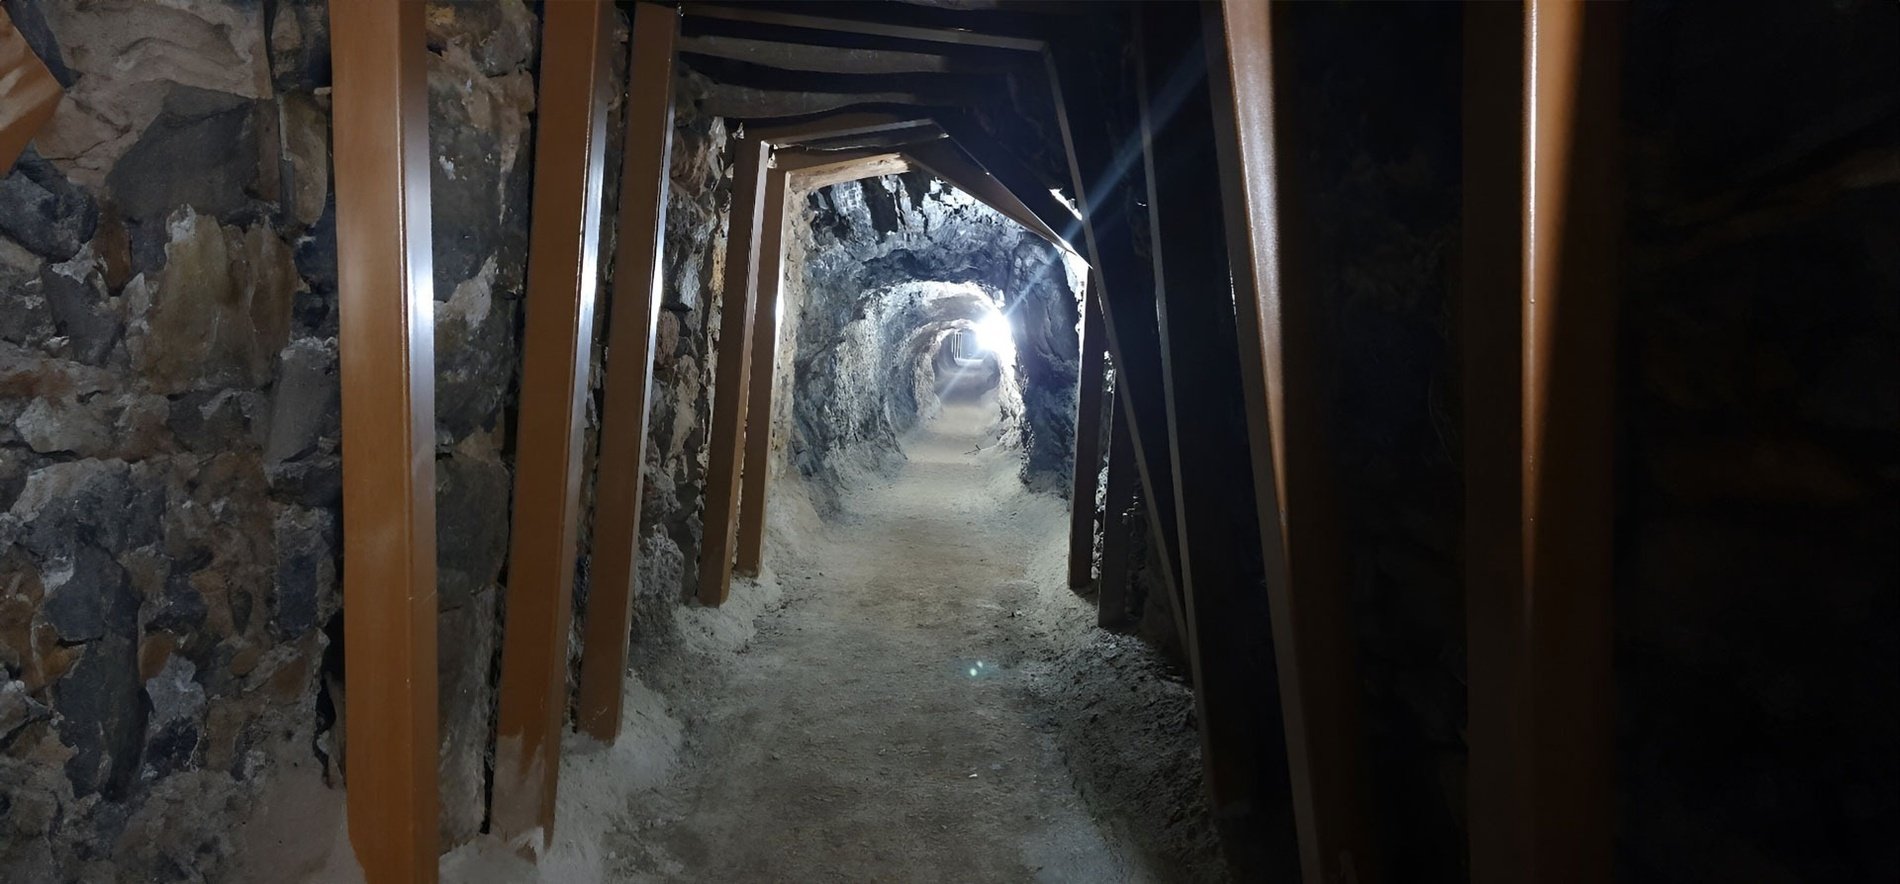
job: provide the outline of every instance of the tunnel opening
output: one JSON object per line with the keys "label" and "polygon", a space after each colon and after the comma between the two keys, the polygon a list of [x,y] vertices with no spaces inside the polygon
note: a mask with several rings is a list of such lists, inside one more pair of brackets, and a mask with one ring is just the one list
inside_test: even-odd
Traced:
{"label": "tunnel opening", "polygon": [[981,398],[993,412],[983,446],[1007,449],[1019,462],[1015,472],[1026,487],[1039,492],[1066,496],[1072,474],[1083,262],[967,193],[921,170],[836,183],[803,194],[802,213],[791,218],[781,304],[785,315],[779,360],[787,369],[776,382],[790,402],[785,427],[785,463],[801,479],[821,512],[836,512],[841,490],[860,475],[888,475],[904,462],[904,437],[942,414],[947,403],[972,404]]}

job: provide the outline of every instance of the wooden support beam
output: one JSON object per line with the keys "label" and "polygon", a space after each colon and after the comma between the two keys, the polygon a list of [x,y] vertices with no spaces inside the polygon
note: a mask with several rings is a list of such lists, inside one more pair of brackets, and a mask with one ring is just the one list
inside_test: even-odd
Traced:
{"label": "wooden support beam", "polygon": [[1617,241],[1622,213],[1616,165],[1621,16],[1618,5],[1534,1],[1527,4],[1477,5],[1466,9],[1464,274],[1467,597],[1471,870],[1476,883],[1605,881],[1613,876],[1613,755],[1612,644],[1613,412]]}
{"label": "wooden support beam", "polygon": [[790,146],[813,140],[838,138],[847,136],[888,133],[934,126],[935,122],[929,115],[915,112],[899,113],[880,111],[847,110],[813,116],[807,119],[747,125],[748,137],[775,146]]}
{"label": "wooden support beam", "polygon": [[658,4],[634,3],[617,234],[599,459],[590,592],[582,653],[576,718],[579,730],[611,743],[619,734],[639,546],[643,466],[645,459],[651,378],[660,307],[664,296],[664,241],[674,109],[673,104],[674,45],[679,21],[676,11]]}
{"label": "wooden support beam", "polygon": [[[1257,684],[1272,678],[1271,669],[1251,650],[1261,642],[1253,627],[1267,621],[1264,599],[1257,598],[1259,545],[1233,309],[1220,215],[1206,210],[1222,200],[1222,188],[1209,121],[1211,108],[1201,22],[1174,9],[1148,5],[1136,12],[1140,140],[1154,286],[1158,305],[1164,394],[1190,666],[1208,789],[1216,814],[1232,817],[1259,812],[1262,795],[1283,795],[1285,780],[1272,706],[1256,702]],[[1282,833],[1266,832],[1267,844]]]}
{"label": "wooden support beam", "polygon": [[[1110,353],[1117,370],[1116,402],[1127,421],[1152,538],[1158,541],[1152,555],[1162,570],[1170,604],[1180,611],[1178,539],[1172,483],[1152,270],[1143,258],[1145,245],[1138,245],[1130,209],[1146,192],[1141,177],[1138,136],[1110,121],[1137,118],[1133,108],[1118,108],[1111,116],[1102,90],[1093,86],[1102,74],[1091,61],[1060,42],[1046,60],[1047,74],[1068,159],[1087,252],[1097,273],[1095,290],[1100,293]],[[1091,86],[1069,95],[1063,84],[1071,78]],[[1187,645],[1185,618],[1176,616],[1182,647]],[[1030,182],[1004,180],[1015,188],[1030,187]]]}
{"label": "wooden support beam", "polygon": [[871,75],[928,73],[951,74],[994,74],[1008,71],[1008,66],[994,63],[977,56],[889,49],[849,48],[715,34],[684,36],[679,46],[682,52],[787,70],[825,73]]}
{"label": "wooden support beam", "polygon": [[560,739],[567,707],[568,641],[577,550],[584,419],[593,336],[609,83],[610,5],[604,1],[548,3],[544,25],[523,354],[522,384],[491,814],[491,830],[513,842],[538,834],[542,846],[551,844],[560,761]]}
{"label": "wooden support beam", "polygon": [[779,173],[806,173],[798,177],[827,175],[838,172],[851,172],[861,168],[880,168],[902,159],[897,151],[872,149],[867,150],[825,151],[786,150],[775,152],[773,170]]}
{"label": "wooden support beam", "polygon": [[867,163],[810,172],[793,176],[788,186],[799,192],[807,193],[830,185],[880,176],[902,174],[912,169],[908,160],[900,155],[880,159]]}
{"label": "wooden support beam", "polygon": [[765,199],[768,144],[750,136],[733,141],[735,167],[722,305],[721,332],[716,370],[699,576],[698,599],[709,607],[722,604],[729,595],[735,549],[736,519],[740,491],[739,478],[743,455],[753,327]]}
{"label": "wooden support beam", "polygon": [[1136,618],[1130,608],[1131,546],[1136,530],[1156,543],[1147,521],[1131,530],[1122,524],[1123,516],[1133,504],[1139,484],[1139,466],[1136,462],[1130,429],[1124,410],[1111,403],[1107,416],[1111,424],[1107,482],[1104,505],[1102,566],[1097,590],[1098,626],[1117,630],[1127,626]]}
{"label": "wooden support beam", "polygon": [[1026,52],[1040,52],[1045,44],[1041,40],[1023,36],[994,33],[951,27],[925,27],[859,18],[849,18],[782,11],[765,4],[726,6],[704,3],[686,3],[683,10],[688,17],[710,18],[822,31],[835,31],[860,35],[959,46],[983,47]]}
{"label": "wooden support beam", "polygon": [[816,139],[806,142],[802,146],[818,151],[827,151],[865,149],[901,150],[912,145],[944,139],[948,136],[933,126],[911,130],[901,130],[889,133],[847,136],[833,139]]}
{"label": "wooden support beam", "polygon": [[1083,327],[1080,343],[1073,475],[1069,569],[1069,586],[1085,587],[1094,581],[1095,505],[1100,478],[1102,429],[1101,425],[1105,391],[1105,333],[1094,276],[1091,272],[1089,289],[1084,292]]}
{"label": "wooden support beam", "polygon": [[978,102],[987,92],[972,85],[953,80],[942,80],[930,83],[900,82],[871,86],[869,91],[841,88],[799,89],[792,85],[747,84],[714,80],[699,105],[702,114],[738,119],[785,119],[838,111],[865,104],[925,106],[964,105]]}
{"label": "wooden support beam", "polygon": [[1348,586],[1321,394],[1331,365],[1324,343],[1317,242],[1292,189],[1277,185],[1301,177],[1301,154],[1288,140],[1302,118],[1288,89],[1288,67],[1298,50],[1282,21],[1288,6],[1225,0],[1208,36],[1218,148],[1240,352],[1240,367],[1267,584],[1288,766],[1302,870],[1305,881],[1372,880],[1379,873],[1363,811],[1365,767],[1357,706],[1360,691],[1353,670],[1353,635],[1347,613]]}
{"label": "wooden support beam", "polygon": [[[967,159],[953,140],[946,139],[907,147],[904,152],[917,164],[1063,250],[1075,254],[1080,254],[1047,221],[1031,209],[1020,196],[982,167]],[[1045,189],[1040,192],[1047,197]],[[1045,205],[1051,200],[1043,199]]]}
{"label": "wooden support beam", "polygon": [[741,492],[736,571],[756,577],[762,564],[771,441],[774,386],[780,318],[780,294],[783,257],[782,241],[786,222],[787,177],[795,173],[777,167],[768,172],[759,234],[756,306],[753,313],[753,331]]}
{"label": "wooden support beam", "polygon": [[51,119],[64,94],[59,82],[28,44],[26,38],[13,24],[5,9],[0,7],[0,178],[10,173],[15,162],[40,129]]}
{"label": "wooden support beam", "polygon": [[421,1],[332,0],[333,111],[342,411],[345,665],[349,837],[366,880],[372,884],[436,881],[438,848],[436,563],[435,542],[433,289],[424,5]]}
{"label": "wooden support beam", "polygon": [[1042,223],[1038,226],[1031,226],[1031,230],[1065,231],[1054,238],[1063,248],[1074,250],[1066,243],[1075,239],[1074,232],[1079,225],[1078,208],[1072,206],[1051,191],[1057,188],[1039,172],[1001,146],[994,137],[971,117],[963,113],[939,112],[937,116],[939,124],[965,153],[974,159],[978,169],[992,177]]}

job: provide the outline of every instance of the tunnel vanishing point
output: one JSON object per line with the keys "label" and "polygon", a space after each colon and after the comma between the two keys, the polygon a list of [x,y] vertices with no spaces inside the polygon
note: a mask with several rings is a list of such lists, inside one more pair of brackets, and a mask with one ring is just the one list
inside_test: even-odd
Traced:
{"label": "tunnel vanishing point", "polygon": [[0,881],[1300,881],[1309,884],[1900,880],[1900,62],[1900,4],[1539,0],[1415,4],[1231,0],[0,0]]}

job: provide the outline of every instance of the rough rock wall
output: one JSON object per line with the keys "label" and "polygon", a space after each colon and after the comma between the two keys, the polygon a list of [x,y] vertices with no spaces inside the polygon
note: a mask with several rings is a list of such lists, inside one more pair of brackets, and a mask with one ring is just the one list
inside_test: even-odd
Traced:
{"label": "rough rock wall", "polygon": [[1037,489],[1065,493],[1072,468],[1076,372],[1079,279],[1057,249],[961,192],[923,174],[911,173],[833,185],[808,196],[806,217],[793,219],[785,287],[785,347],[792,371],[781,374],[782,396],[791,401],[790,463],[805,477],[824,477],[821,487],[836,485],[840,456],[895,455],[897,435],[915,423],[919,410],[914,381],[917,364],[936,355],[913,332],[972,322],[988,309],[1001,309],[1013,323],[1023,410],[1020,426],[1024,481]]}
{"label": "rough rock wall", "polygon": [[327,242],[327,110],[299,47],[271,45],[262,9],[252,4],[38,3],[8,2],[69,90],[54,119],[0,189],[0,691],[0,862],[19,881],[124,876],[173,881],[210,868],[229,850],[228,830],[282,765],[317,765],[313,751],[323,626],[337,609],[338,458],[333,246]]}
{"label": "rough rock wall", "polygon": [[[161,881],[216,874],[257,797],[291,767],[341,775],[340,486],[334,209],[330,189],[327,8],[322,2],[8,2],[7,8],[69,91],[58,113],[15,172],[0,181],[0,671],[0,867],[31,881],[121,875]],[[443,833],[450,844],[474,834],[481,822],[498,578],[507,541],[508,441],[525,251],[535,20],[521,0],[431,6],[429,17],[438,371]]]}
{"label": "rough rock wall", "polygon": [[499,582],[508,549],[513,470],[513,442],[531,198],[538,22],[522,0],[431,4],[428,13],[430,133],[436,352],[436,450],[441,838],[445,849],[475,837],[485,820],[502,607],[506,592]]}
{"label": "rough rock wall", "polygon": [[1891,835],[1900,811],[1900,654],[1897,650],[1900,511],[1900,230],[1900,7],[1882,2],[1760,6],[1744,17],[1693,4],[1640,5],[1632,9],[1626,99],[1630,225],[1619,373],[1625,449],[1620,474],[1616,656],[1619,717],[1619,880],[1883,881],[1900,879],[1900,846]]}

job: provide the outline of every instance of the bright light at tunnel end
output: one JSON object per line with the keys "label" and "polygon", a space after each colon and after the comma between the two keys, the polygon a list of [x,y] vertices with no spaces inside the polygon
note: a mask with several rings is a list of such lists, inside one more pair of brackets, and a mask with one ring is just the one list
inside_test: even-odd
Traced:
{"label": "bright light at tunnel end", "polygon": [[980,350],[1002,356],[1014,355],[1014,333],[1012,324],[1006,315],[999,312],[986,314],[975,325],[975,342]]}

